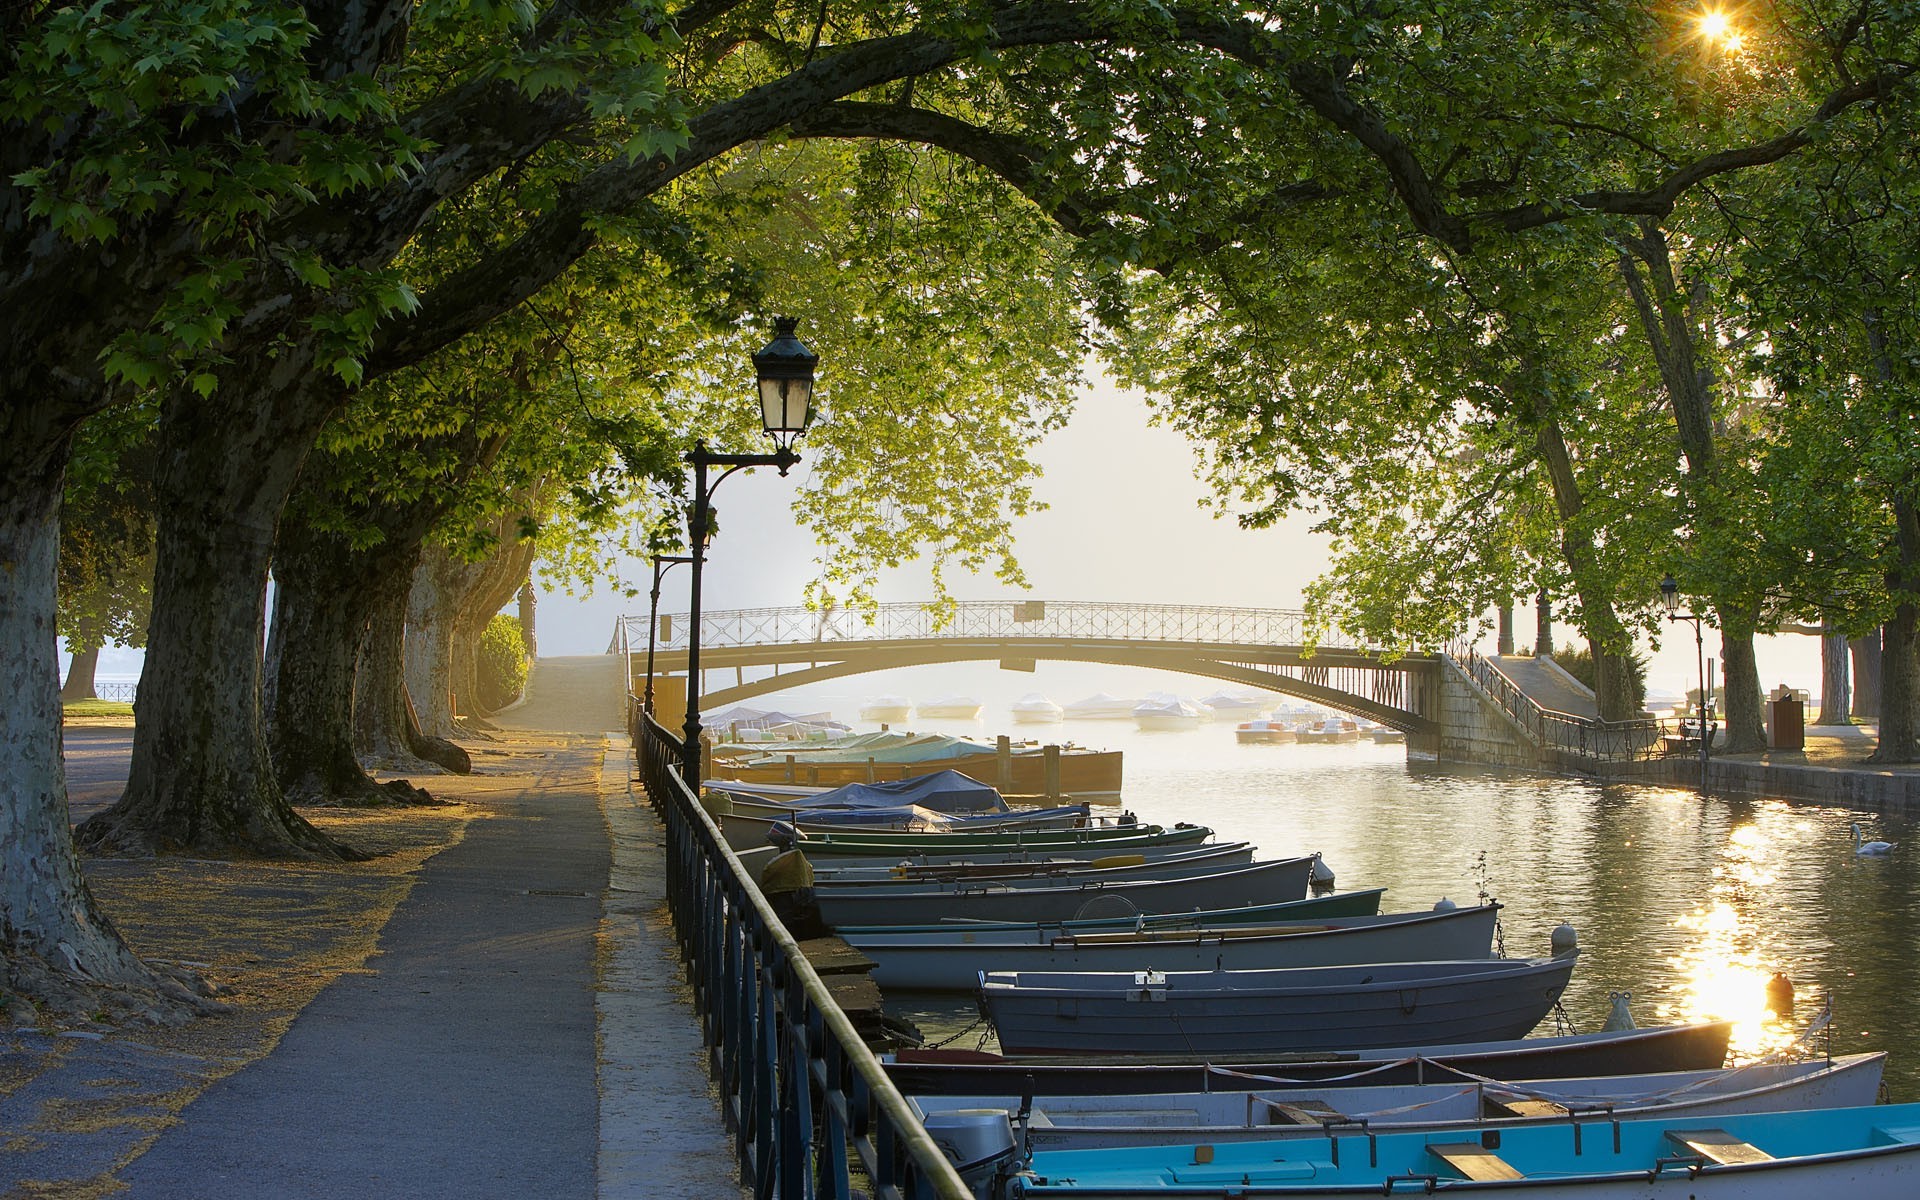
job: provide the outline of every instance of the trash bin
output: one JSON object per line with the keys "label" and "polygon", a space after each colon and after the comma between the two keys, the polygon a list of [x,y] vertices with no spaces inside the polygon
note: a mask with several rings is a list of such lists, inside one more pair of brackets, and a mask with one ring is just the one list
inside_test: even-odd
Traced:
{"label": "trash bin", "polygon": [[1769,750],[1803,751],[1805,746],[1804,713],[1807,694],[1781,685],[1770,695],[1767,706],[1767,733]]}

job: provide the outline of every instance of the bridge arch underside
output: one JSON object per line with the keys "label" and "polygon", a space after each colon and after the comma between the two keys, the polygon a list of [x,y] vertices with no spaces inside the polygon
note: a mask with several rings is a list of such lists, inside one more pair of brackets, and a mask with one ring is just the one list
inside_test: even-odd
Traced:
{"label": "bridge arch underside", "polygon": [[[998,639],[991,641],[928,640],[702,648],[702,673],[732,669],[743,678],[732,686],[702,690],[702,709],[710,711],[791,688],[894,668],[970,661],[1017,660],[1090,662],[1183,673],[1261,688],[1338,709],[1411,734],[1437,735],[1442,727],[1432,715],[1439,707],[1437,661],[1430,655],[1408,655],[1388,665],[1359,650],[1320,649],[1309,659],[1294,647],[1263,647],[1224,643],[1145,643],[1135,640]],[[665,674],[685,671],[685,650],[656,654],[656,671]],[[767,676],[749,680],[742,676],[749,668],[774,668]]]}

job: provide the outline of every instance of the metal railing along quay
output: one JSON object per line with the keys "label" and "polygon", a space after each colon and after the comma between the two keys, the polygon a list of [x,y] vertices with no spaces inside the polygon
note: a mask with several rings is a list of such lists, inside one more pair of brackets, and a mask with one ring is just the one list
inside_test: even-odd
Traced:
{"label": "metal railing along quay", "polygon": [[1522,726],[1540,749],[1596,764],[1635,762],[1662,756],[1665,747],[1662,726],[1656,719],[1644,718],[1617,722],[1544,708],[1476,650],[1468,646],[1455,652],[1455,662],[1497,703]]}
{"label": "metal railing along quay", "polygon": [[667,832],[667,900],[709,1054],[709,1069],[720,1091],[745,1179],[759,1198],[848,1200],[860,1195],[882,1200],[971,1200],[972,1193],[914,1114],[864,1042],[678,773],[679,742],[629,698],[630,724],[643,785]]}

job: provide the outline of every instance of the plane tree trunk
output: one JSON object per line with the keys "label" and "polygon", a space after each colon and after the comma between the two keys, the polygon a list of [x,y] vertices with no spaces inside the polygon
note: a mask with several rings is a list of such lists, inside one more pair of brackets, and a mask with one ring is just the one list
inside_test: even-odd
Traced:
{"label": "plane tree trunk", "polygon": [[190,975],[153,969],[136,956],[96,904],[81,872],[71,833],[61,740],[61,710],[57,664],[55,579],[59,545],[58,515],[70,438],[85,409],[62,411],[40,391],[35,405],[10,404],[0,410],[0,563],[5,565],[6,595],[0,606],[0,677],[10,681],[0,701],[0,790],[0,1019],[30,1019],[30,1011],[8,1012],[8,1004],[19,997],[35,1000],[58,1012],[130,1012],[154,1020],[173,1021],[205,1009],[204,987]]}
{"label": "plane tree trunk", "polygon": [[1876,630],[1870,634],[1848,640],[1851,660],[1852,693],[1851,712],[1857,718],[1877,718],[1880,711],[1880,696],[1882,681],[1882,631]]}
{"label": "plane tree trunk", "polygon": [[1727,752],[1736,753],[1764,750],[1767,744],[1762,693],[1754,642],[1755,622],[1750,609],[1736,610],[1730,604],[1719,609],[1722,620],[1722,670],[1726,699],[1724,719]]}
{"label": "plane tree trunk", "polygon": [[284,526],[276,555],[274,620],[268,654],[267,710],[274,765],[285,797],[293,804],[383,805],[431,802],[429,794],[400,780],[378,783],[363,770],[355,751],[352,722],[354,664],[373,606],[372,590],[387,560],[412,554],[386,546],[360,552],[332,534]]}
{"label": "plane tree trunk", "polygon": [[1545,395],[1536,392],[1532,399],[1536,415],[1535,443],[1548,475],[1560,521],[1562,554],[1579,595],[1584,627],[1594,657],[1596,706],[1601,720],[1622,722],[1637,715],[1637,699],[1631,685],[1631,669],[1624,652],[1630,641],[1616,613],[1611,592],[1599,581],[1600,573],[1593,568],[1598,555],[1592,537],[1580,521],[1584,500],[1561,425],[1552,417]]}
{"label": "plane tree trunk", "polygon": [[1907,500],[1897,499],[1892,506],[1895,520],[1895,563],[1888,573],[1888,591],[1898,599],[1892,619],[1883,626],[1878,747],[1867,761],[1896,765],[1920,761],[1920,605],[1912,598],[1920,593],[1920,510]]}
{"label": "plane tree trunk", "polygon": [[1852,722],[1849,668],[1848,638],[1824,625],[1821,637],[1822,677],[1821,704],[1817,723],[1823,725],[1844,725]]}
{"label": "plane tree trunk", "polygon": [[97,699],[95,680],[100,649],[97,644],[84,649],[73,652],[65,682],[60,692],[61,702],[73,702]]}
{"label": "plane tree trunk", "polygon": [[493,618],[515,595],[531,564],[535,551],[534,542],[525,541],[502,546],[495,555],[481,563],[482,570],[470,579],[458,605],[453,634],[454,692],[457,711],[466,715],[484,717],[493,710],[481,701],[478,680],[479,649],[486,628]]}
{"label": "plane tree trunk", "polygon": [[[321,860],[355,859],[359,854],[312,826],[286,803],[272,765],[263,717],[262,688],[266,588],[277,523],[307,450],[339,397],[337,387],[301,375],[306,356],[289,350],[284,366],[265,356],[252,373],[237,366],[210,399],[185,392],[169,396],[160,421],[155,581],[149,646],[140,686],[129,783],[118,803],[80,824],[75,835],[82,849],[111,856],[186,853],[209,857],[280,857]],[[257,379],[253,388],[235,381]]]}
{"label": "plane tree trunk", "polygon": [[370,613],[357,660],[354,702],[354,740],[356,751],[366,762],[386,769],[414,773],[444,770],[465,775],[471,770],[470,756],[453,741],[423,735],[406,686],[406,621],[408,601],[422,547],[416,544],[404,562],[398,562],[370,587]]}

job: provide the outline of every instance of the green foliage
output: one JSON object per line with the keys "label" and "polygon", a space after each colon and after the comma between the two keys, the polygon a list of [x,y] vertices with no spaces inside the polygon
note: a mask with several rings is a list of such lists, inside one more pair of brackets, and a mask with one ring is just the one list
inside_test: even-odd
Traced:
{"label": "green foliage", "polygon": [[62,508],[58,575],[59,631],[73,652],[96,648],[112,642],[136,648],[145,644],[154,567],[155,517],[152,410],[127,406],[90,419],[78,435]]}
{"label": "green foliage", "polygon": [[517,699],[525,688],[529,664],[521,627],[517,618],[503,613],[493,616],[482,633],[477,656],[477,683],[481,704],[489,711],[501,708]]}

